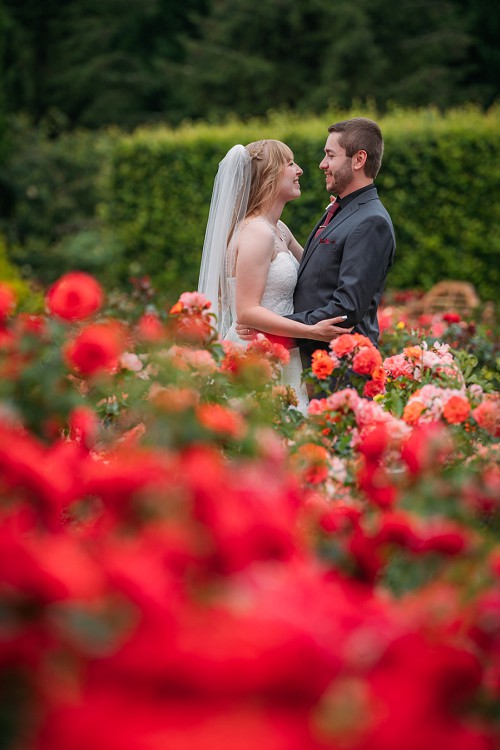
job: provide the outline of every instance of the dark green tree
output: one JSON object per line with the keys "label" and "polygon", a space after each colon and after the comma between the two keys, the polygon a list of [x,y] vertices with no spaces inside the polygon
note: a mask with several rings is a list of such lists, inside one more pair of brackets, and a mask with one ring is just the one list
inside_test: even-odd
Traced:
{"label": "dark green tree", "polygon": [[216,119],[234,113],[244,116],[260,115],[272,108],[286,108],[296,111],[322,111],[330,105],[346,108],[369,99],[381,109],[393,104],[412,106],[434,104],[443,109],[469,100],[488,108],[498,96],[500,5],[494,0],[380,0],[277,0],[258,4],[249,0],[96,0],[4,0],[0,16],[0,69],[6,113],[24,111],[34,123],[53,119],[57,130],[80,125],[94,128],[113,123],[126,127],[159,119],[176,124],[186,117]]}
{"label": "dark green tree", "polygon": [[490,106],[499,97],[500,65],[500,48],[498,42],[500,35],[500,4],[495,0],[484,0],[479,3],[474,0],[455,0],[458,9],[464,18],[470,37],[470,43],[463,71],[462,90],[464,101],[471,101],[481,104],[486,107]]}
{"label": "dark green tree", "polygon": [[[414,106],[435,104],[443,108],[472,99],[486,105],[491,103],[494,93],[488,63],[486,67],[483,88],[470,86],[471,61],[480,46],[482,12],[471,5],[465,13],[462,6],[468,0],[359,0],[355,4],[348,0],[313,0],[307,4],[299,0],[285,0],[257,6],[250,0],[214,0],[209,18],[198,21],[198,39],[186,39],[187,63],[183,66],[181,79],[191,95],[191,115],[215,117],[235,111],[242,116],[264,113],[271,108],[288,107],[292,109],[320,111],[330,104],[348,108],[355,101],[373,100],[381,109],[391,103]],[[473,69],[479,79],[481,63],[477,58]]]}
{"label": "dark green tree", "polygon": [[179,108],[179,89],[173,64],[179,64],[184,54],[179,35],[193,33],[190,13],[203,12],[207,0],[188,0],[183,3],[171,0],[69,0],[63,3],[57,0],[4,0],[10,28],[2,65],[5,75],[6,95],[9,111],[24,111],[34,123],[60,113],[69,126],[81,125],[93,128],[112,123],[128,127],[156,119],[178,119],[183,116]]}

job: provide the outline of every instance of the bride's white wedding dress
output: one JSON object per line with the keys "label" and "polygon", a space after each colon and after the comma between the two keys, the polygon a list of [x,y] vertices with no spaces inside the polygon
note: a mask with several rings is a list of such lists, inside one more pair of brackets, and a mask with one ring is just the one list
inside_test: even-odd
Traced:
{"label": "bride's white wedding dress", "polygon": [[[283,316],[293,313],[293,295],[296,284],[299,264],[297,260],[288,249],[284,250],[280,249],[270,264],[265,290],[261,302],[262,306],[275,313]],[[298,401],[298,410],[306,414],[309,401],[305,384],[301,383],[302,365],[298,347],[289,350],[290,358],[289,364],[283,367],[281,382],[294,388],[296,392]],[[235,329],[236,314],[235,293],[235,278],[229,278],[232,323],[225,337],[229,340],[246,345],[249,343],[239,338]],[[237,229],[231,241],[236,242]]]}

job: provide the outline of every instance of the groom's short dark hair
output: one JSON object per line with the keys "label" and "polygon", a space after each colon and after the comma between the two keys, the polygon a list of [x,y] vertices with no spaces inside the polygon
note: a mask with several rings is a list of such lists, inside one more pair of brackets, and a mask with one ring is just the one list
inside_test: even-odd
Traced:
{"label": "groom's short dark hair", "polygon": [[373,121],[367,118],[360,117],[338,122],[332,125],[328,129],[329,134],[334,132],[340,134],[339,145],[344,148],[348,157],[353,156],[357,151],[364,150],[367,154],[367,158],[365,166],[365,172],[367,176],[374,179],[377,175],[381,165],[384,148],[384,144],[382,134],[378,125]]}

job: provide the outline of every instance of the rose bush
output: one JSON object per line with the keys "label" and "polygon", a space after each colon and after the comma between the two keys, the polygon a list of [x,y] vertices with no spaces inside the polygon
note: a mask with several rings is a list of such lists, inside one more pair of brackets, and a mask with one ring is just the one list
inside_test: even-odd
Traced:
{"label": "rose bush", "polygon": [[[454,347],[406,331],[401,349],[378,351],[361,336],[345,334],[314,358],[311,377],[323,394],[311,402],[306,419],[293,409],[294,395],[278,381],[288,350],[262,337],[247,349],[218,341],[206,299],[186,292],[169,311],[156,308],[149,285],[141,285],[140,294],[103,309],[91,282],[77,279],[69,300],[54,307],[54,290],[50,290],[46,316],[15,315],[13,297],[4,293],[0,343],[0,659],[3,746],[17,750],[190,750],[194,747],[209,750],[390,750],[452,747],[461,750],[494,750],[500,743],[500,531],[499,399],[490,382],[465,371]],[[330,389],[330,375],[342,376]]]}

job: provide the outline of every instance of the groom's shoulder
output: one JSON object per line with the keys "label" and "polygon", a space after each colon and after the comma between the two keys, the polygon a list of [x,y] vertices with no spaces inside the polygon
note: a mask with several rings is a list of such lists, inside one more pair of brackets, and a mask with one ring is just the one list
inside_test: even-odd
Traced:
{"label": "groom's shoulder", "polygon": [[382,202],[378,194],[377,190],[374,185],[371,189],[366,191],[359,196],[359,208],[365,213],[382,216],[390,221],[391,221],[390,216],[388,211]]}

